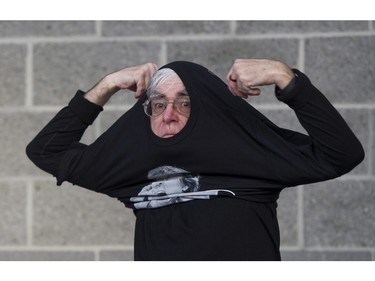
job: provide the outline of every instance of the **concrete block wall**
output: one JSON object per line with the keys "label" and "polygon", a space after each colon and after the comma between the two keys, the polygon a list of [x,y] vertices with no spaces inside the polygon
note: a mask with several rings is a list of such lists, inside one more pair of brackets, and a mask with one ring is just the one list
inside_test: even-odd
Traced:
{"label": "concrete block wall", "polygon": [[[344,116],[363,144],[366,154],[365,161],[347,175],[332,181],[287,189],[282,192],[279,205],[282,256],[284,260],[375,260],[375,167],[374,163],[375,99],[375,22],[369,21],[140,21],[53,21],[0,21],[0,125],[1,129],[0,154],[0,260],[132,260],[134,218],[131,210],[127,209],[117,200],[67,184],[57,188],[53,177],[37,169],[25,156],[25,146],[54,114],[69,101],[77,89],[87,90],[105,74],[124,67],[151,61],[161,65],[174,60],[190,60],[203,64],[224,78],[235,58],[271,58],[281,60],[305,72],[317,87],[322,90]],[[249,101],[280,126],[303,131],[291,110],[274,99],[272,87],[265,87],[261,96]],[[83,141],[89,143],[97,137],[134,103],[133,94],[125,91],[106,104],[105,110],[85,134]]]}

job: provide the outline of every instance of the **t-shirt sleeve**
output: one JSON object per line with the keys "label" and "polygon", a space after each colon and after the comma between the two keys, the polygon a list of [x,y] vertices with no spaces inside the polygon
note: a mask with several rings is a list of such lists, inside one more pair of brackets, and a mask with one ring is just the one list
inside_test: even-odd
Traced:
{"label": "t-shirt sleeve", "polygon": [[295,157],[295,166],[297,171],[302,161],[311,161],[311,165],[320,165],[322,169],[317,169],[317,171],[321,170],[331,171],[327,178],[333,178],[344,174],[350,171],[362,161],[364,157],[363,147],[346,122],[339,113],[323,94],[315,87],[311,83],[307,76],[294,68],[295,77],[285,89],[281,90],[276,87],[275,92],[277,98],[293,109],[301,124],[307,132],[308,136],[288,130],[279,128],[275,128],[293,147],[300,157]]}
{"label": "t-shirt sleeve", "polygon": [[[80,140],[88,126],[92,124],[103,108],[90,102],[83,97],[84,93],[79,90],[66,107],[60,110],[55,116],[37,135],[26,147],[26,153],[32,162],[41,169],[53,175],[59,179],[61,176],[60,167],[62,158],[68,153],[74,154],[77,158],[86,147]],[[58,185],[62,182],[58,180]]]}

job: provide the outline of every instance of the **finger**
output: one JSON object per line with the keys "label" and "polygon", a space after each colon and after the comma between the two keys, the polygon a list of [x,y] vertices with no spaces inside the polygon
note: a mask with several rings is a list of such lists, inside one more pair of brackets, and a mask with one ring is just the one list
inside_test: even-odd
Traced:
{"label": "finger", "polygon": [[227,81],[229,82],[233,81],[231,82],[237,82],[237,80],[236,76],[232,70],[232,68],[228,73],[226,77]]}
{"label": "finger", "polygon": [[228,85],[228,87],[231,92],[234,96],[236,96],[246,99],[248,98],[248,95],[244,93],[239,91],[235,88],[232,87]]}
{"label": "finger", "polygon": [[260,95],[261,91],[259,88],[245,87],[238,82],[236,83],[235,83],[231,81],[228,83],[228,87],[230,91],[231,91],[233,95],[241,97],[247,99],[249,95],[250,96],[256,96]]}
{"label": "finger", "polygon": [[141,79],[137,81],[135,96],[136,100],[137,99],[143,94],[146,89],[146,86],[145,79]]}
{"label": "finger", "polygon": [[147,66],[148,66],[148,68],[144,73],[144,77],[145,85],[146,89],[148,85],[151,79],[151,78],[157,70],[158,68],[156,64],[149,63]]}
{"label": "finger", "polygon": [[228,85],[229,89],[232,93],[233,95],[238,96],[242,98],[247,99],[249,94],[249,90],[243,86],[241,82],[234,79],[232,78],[234,77],[229,77],[230,81],[229,79]]}
{"label": "finger", "polygon": [[236,96],[241,95],[241,93],[237,90],[237,86],[235,82],[231,81],[229,81],[228,84],[228,88],[232,94]]}
{"label": "finger", "polygon": [[248,95],[257,96],[259,96],[261,92],[262,91],[258,88],[249,88],[247,91]]}
{"label": "finger", "polygon": [[152,75],[157,71],[158,67],[156,64],[152,64]]}
{"label": "finger", "polygon": [[147,69],[146,68],[145,72],[147,75],[148,80],[147,78],[148,81],[152,75],[156,72],[158,68],[156,64],[152,63],[149,63],[146,65]]}
{"label": "finger", "polygon": [[147,65],[146,63],[146,69],[142,72],[141,77],[135,80],[137,81],[136,86],[135,98],[137,98],[138,99],[146,90],[153,74],[157,71],[157,65],[152,63],[148,63]]}

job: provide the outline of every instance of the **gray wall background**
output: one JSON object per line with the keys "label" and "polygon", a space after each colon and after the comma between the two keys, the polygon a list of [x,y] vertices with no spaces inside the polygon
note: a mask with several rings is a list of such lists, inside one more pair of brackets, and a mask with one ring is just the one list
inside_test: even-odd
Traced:
{"label": "gray wall background", "polygon": [[[282,192],[279,202],[279,214],[283,260],[375,260],[375,186],[374,168],[375,58],[375,22],[369,21],[131,21],[114,22],[110,21],[0,21],[0,124],[2,133],[0,143],[0,260],[132,260],[134,215],[117,200],[67,184],[57,188],[53,177],[37,169],[25,156],[25,146],[62,106],[67,104],[77,89],[87,90],[105,74],[124,67],[151,61],[161,65],[177,59],[190,60],[203,64],[224,78],[235,58],[270,58],[284,61],[306,73],[343,115],[364,146],[366,157],[362,164],[343,177],[327,182],[291,188]],[[261,96],[249,101],[280,126],[303,131],[291,110],[276,100],[271,87],[265,87]],[[84,135],[83,142],[90,143],[134,103],[133,94],[125,91],[106,104],[104,111]]]}

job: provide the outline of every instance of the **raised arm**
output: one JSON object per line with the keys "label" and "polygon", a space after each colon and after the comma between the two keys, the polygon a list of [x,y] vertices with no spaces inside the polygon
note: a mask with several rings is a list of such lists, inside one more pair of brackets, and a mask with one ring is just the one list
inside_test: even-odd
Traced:
{"label": "raised arm", "polygon": [[128,89],[135,92],[135,98],[139,98],[146,88],[151,76],[156,70],[156,65],[151,63],[147,63],[141,65],[125,68],[107,75],[86,93],[82,91],[78,91],[75,96],[69,103],[69,105],[60,110],[57,114],[39,133],[26,147],[26,153],[32,162],[41,169],[58,177],[61,160],[68,151],[77,158],[83,149],[87,146],[79,142],[84,132],[94,121],[98,115],[103,109],[103,105],[110,99],[112,95],[122,89]]}
{"label": "raised arm", "polygon": [[146,89],[149,81],[152,75],[157,69],[156,64],[148,63],[144,64],[125,68],[107,75],[102,79],[92,88],[83,96],[88,100],[102,107],[111,97],[115,93],[122,89],[127,89],[131,90],[135,92],[135,98],[139,98]]}
{"label": "raised arm", "polygon": [[285,158],[290,165],[286,163],[277,168],[277,172],[280,172],[280,178],[290,185],[319,181],[337,177],[350,171],[364,159],[364,153],[362,145],[342,117],[323,94],[315,87],[311,83],[307,76],[298,70],[289,68],[286,64],[278,61],[264,60],[241,59],[235,61],[227,76],[229,88],[234,95],[244,98],[260,94],[259,86],[276,84],[276,97],[293,109],[301,124],[307,132],[308,136],[269,124],[271,128],[283,137],[283,145],[275,143],[271,149],[280,154],[285,148]]}

